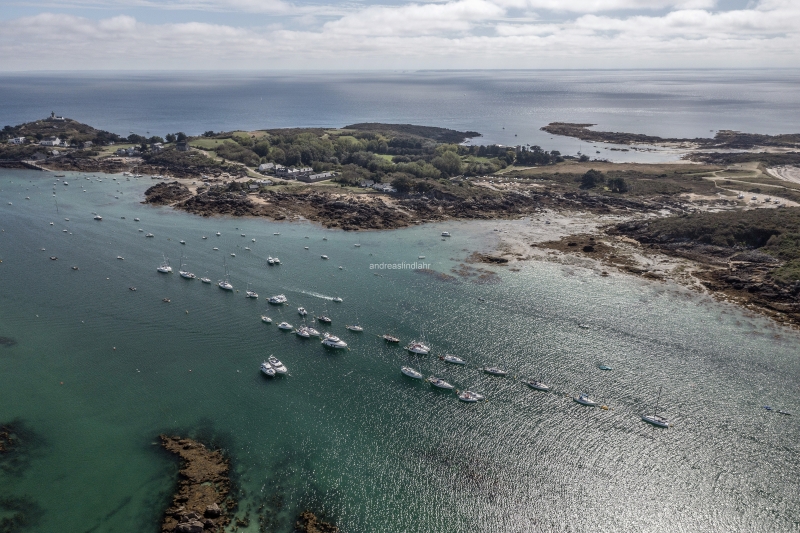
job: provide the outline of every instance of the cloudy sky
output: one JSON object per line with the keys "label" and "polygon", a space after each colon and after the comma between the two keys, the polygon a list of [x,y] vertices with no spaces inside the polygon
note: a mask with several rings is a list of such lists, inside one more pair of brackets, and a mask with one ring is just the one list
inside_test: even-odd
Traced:
{"label": "cloudy sky", "polygon": [[40,70],[163,69],[437,69],[460,68],[627,68],[800,67],[800,0],[448,0],[442,1],[368,0],[344,2],[293,0],[0,0],[0,71]]}

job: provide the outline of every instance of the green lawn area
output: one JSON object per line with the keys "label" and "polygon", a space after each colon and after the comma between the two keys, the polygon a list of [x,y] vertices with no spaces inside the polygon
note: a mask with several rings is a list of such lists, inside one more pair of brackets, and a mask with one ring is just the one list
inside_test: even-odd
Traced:
{"label": "green lawn area", "polygon": [[394,156],[387,154],[375,154],[377,157],[382,158],[390,162],[392,162],[392,159]]}
{"label": "green lawn area", "polygon": [[196,139],[189,142],[190,146],[203,149],[213,149],[217,145],[225,141],[224,140],[208,138],[199,138],[201,139]]}

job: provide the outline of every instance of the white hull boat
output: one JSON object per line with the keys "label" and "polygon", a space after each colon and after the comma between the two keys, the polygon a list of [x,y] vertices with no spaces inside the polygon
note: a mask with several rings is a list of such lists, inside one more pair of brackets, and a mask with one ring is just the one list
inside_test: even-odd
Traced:
{"label": "white hull boat", "polygon": [[589,406],[597,406],[599,403],[590,398],[585,394],[580,394],[579,396],[573,397],[574,401],[582,405]]}
{"label": "white hull boat", "polygon": [[261,321],[267,324],[271,324],[272,323],[272,319],[269,317],[265,315],[262,315],[261,317]]}
{"label": "white hull boat", "polygon": [[347,325],[344,327],[349,330],[355,332],[363,332],[363,328],[361,326],[357,325]]}
{"label": "white hull boat", "polygon": [[284,364],[276,358],[271,355],[268,359],[269,363],[275,371],[279,374],[286,374],[288,371]]}
{"label": "white hull boat", "polygon": [[427,380],[432,386],[442,389],[449,390],[453,390],[454,386],[442,379],[434,376],[430,376]]}
{"label": "white hull boat", "polygon": [[273,377],[277,374],[276,373],[275,369],[266,361],[262,363],[260,368],[262,373],[269,377]]}
{"label": "white hull boat", "polygon": [[285,322],[281,322],[278,326],[279,329],[284,330],[290,330],[294,329],[292,325],[287,322],[283,321]]}
{"label": "white hull boat", "polygon": [[441,356],[441,360],[453,364],[462,365],[466,365],[466,361],[456,356],[452,355],[446,355],[442,357]]}
{"label": "white hull boat", "polygon": [[410,367],[404,366],[402,367],[401,368],[401,372],[405,375],[411,378],[416,379],[423,379],[423,375],[419,372],[412,368]]}
{"label": "white hull boat", "polygon": [[505,376],[509,373],[508,372],[496,367],[486,367],[483,369],[485,373],[496,376]]}
{"label": "white hull boat", "polygon": [[459,400],[469,403],[474,403],[486,399],[483,395],[470,391],[464,391],[458,394]]}
{"label": "white hull boat", "polygon": [[542,382],[534,380],[528,380],[523,382],[532,389],[545,392],[549,391],[549,386]]}
{"label": "white hull boat", "polygon": [[409,351],[416,354],[425,355],[429,353],[430,349],[428,346],[421,342],[412,341],[406,348]]}
{"label": "white hull boat", "polygon": [[282,294],[280,295],[276,295],[269,298],[268,302],[271,304],[279,305],[283,304],[287,302],[287,298],[283,295]]}
{"label": "white hull boat", "polygon": [[326,333],[322,341],[321,342],[324,346],[335,349],[343,349],[347,348],[347,344],[343,341],[337,337]]}

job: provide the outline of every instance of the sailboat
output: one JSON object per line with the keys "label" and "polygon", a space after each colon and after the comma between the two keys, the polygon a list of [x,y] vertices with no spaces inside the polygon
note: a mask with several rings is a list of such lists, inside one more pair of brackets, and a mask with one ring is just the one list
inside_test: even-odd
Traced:
{"label": "sailboat", "polygon": [[233,290],[233,287],[229,279],[229,274],[226,263],[225,265],[224,263],[225,271],[225,275],[224,279],[218,282],[218,285],[221,289],[231,291]]}
{"label": "sailboat", "polygon": [[665,428],[669,428],[670,424],[669,420],[657,414],[658,410],[658,407],[662,390],[663,387],[660,387],[658,395],[653,414],[649,416],[649,414],[642,416],[642,420],[658,427]]}
{"label": "sailboat", "polygon": [[248,282],[246,293],[246,297],[249,298],[257,299],[258,298],[258,294],[254,291],[250,289],[250,285]]}
{"label": "sailboat", "polygon": [[157,267],[157,271],[161,273],[170,273],[172,272],[172,268],[169,263],[169,260],[164,255],[164,260],[161,265]]}
{"label": "sailboat", "polygon": [[180,276],[186,279],[195,279],[196,277],[194,274],[184,269],[183,256],[182,254],[181,259],[181,263],[179,271]]}

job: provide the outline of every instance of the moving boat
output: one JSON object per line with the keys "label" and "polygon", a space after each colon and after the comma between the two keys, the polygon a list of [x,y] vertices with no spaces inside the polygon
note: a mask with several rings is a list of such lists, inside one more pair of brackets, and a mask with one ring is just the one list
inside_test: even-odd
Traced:
{"label": "moving boat", "polygon": [[261,364],[260,368],[262,373],[263,373],[269,377],[274,377],[276,374],[276,370],[271,366],[269,362],[266,361]]}
{"label": "moving boat", "polygon": [[432,386],[443,389],[448,390],[453,390],[454,386],[442,379],[434,376],[430,376],[427,380]]}
{"label": "moving boat", "polygon": [[384,340],[390,343],[399,343],[400,339],[387,334],[381,335]]}
{"label": "moving boat", "polygon": [[325,333],[321,342],[324,346],[336,349],[342,349],[347,348],[347,344],[343,341],[337,337],[327,333]]}
{"label": "moving boat", "polygon": [[332,301],[338,303],[344,302],[342,298],[337,296],[338,297],[333,298]]}
{"label": "moving boat", "polygon": [[597,406],[599,403],[595,401],[589,397],[584,393],[580,393],[580,395],[573,398],[575,402],[587,406]]}
{"label": "moving boat", "polygon": [[299,315],[304,316],[306,316],[308,313],[305,309],[304,307],[299,307],[298,310]]}
{"label": "moving boat", "polygon": [[279,329],[286,330],[292,330],[293,328],[293,326],[287,322],[283,321],[278,326]]}
{"label": "moving boat", "polygon": [[362,327],[359,325],[347,325],[344,327],[349,330],[355,332],[363,332],[363,327]]}
{"label": "moving boat", "polygon": [[534,380],[523,380],[523,382],[531,388],[535,390],[546,392],[549,391],[549,386],[542,382]]}
{"label": "moving boat", "polygon": [[478,393],[466,390],[458,394],[459,400],[469,403],[474,403],[485,399],[485,397]]}
{"label": "moving boat", "polygon": [[269,317],[265,315],[262,315],[261,318],[262,322],[267,323],[265,324],[270,324],[272,323],[272,319]]}
{"label": "moving boat", "polygon": [[274,370],[279,374],[286,374],[288,371],[284,364],[279,360],[273,356],[269,356],[268,361]]}
{"label": "moving boat", "polygon": [[452,355],[446,355],[442,357],[440,355],[440,359],[446,362],[454,364],[462,365],[466,365],[466,361],[456,356]]}
{"label": "moving boat", "polygon": [[161,273],[170,273],[172,272],[172,268],[169,264],[169,260],[164,256],[164,260],[161,265],[157,267],[157,271]]}
{"label": "moving boat", "polygon": [[658,406],[662,390],[662,387],[659,387],[659,392],[655,406],[654,411],[652,415],[649,414],[642,416],[642,420],[658,427],[665,428],[669,428],[670,424],[669,420],[657,414],[658,410]]}
{"label": "moving boat", "polygon": [[426,355],[429,353],[430,349],[428,346],[421,342],[413,341],[405,348],[409,351],[416,354]]}
{"label": "moving boat", "polygon": [[279,305],[287,302],[287,299],[285,295],[281,294],[270,297],[268,300],[268,303],[273,304]]}
{"label": "moving boat", "polygon": [[412,368],[407,366],[403,366],[402,368],[401,366],[401,372],[405,375],[414,379],[423,379],[423,375],[419,372],[416,370]]}
{"label": "moving boat", "polygon": [[509,373],[497,367],[486,367],[482,370],[486,373],[497,376],[505,376]]}

